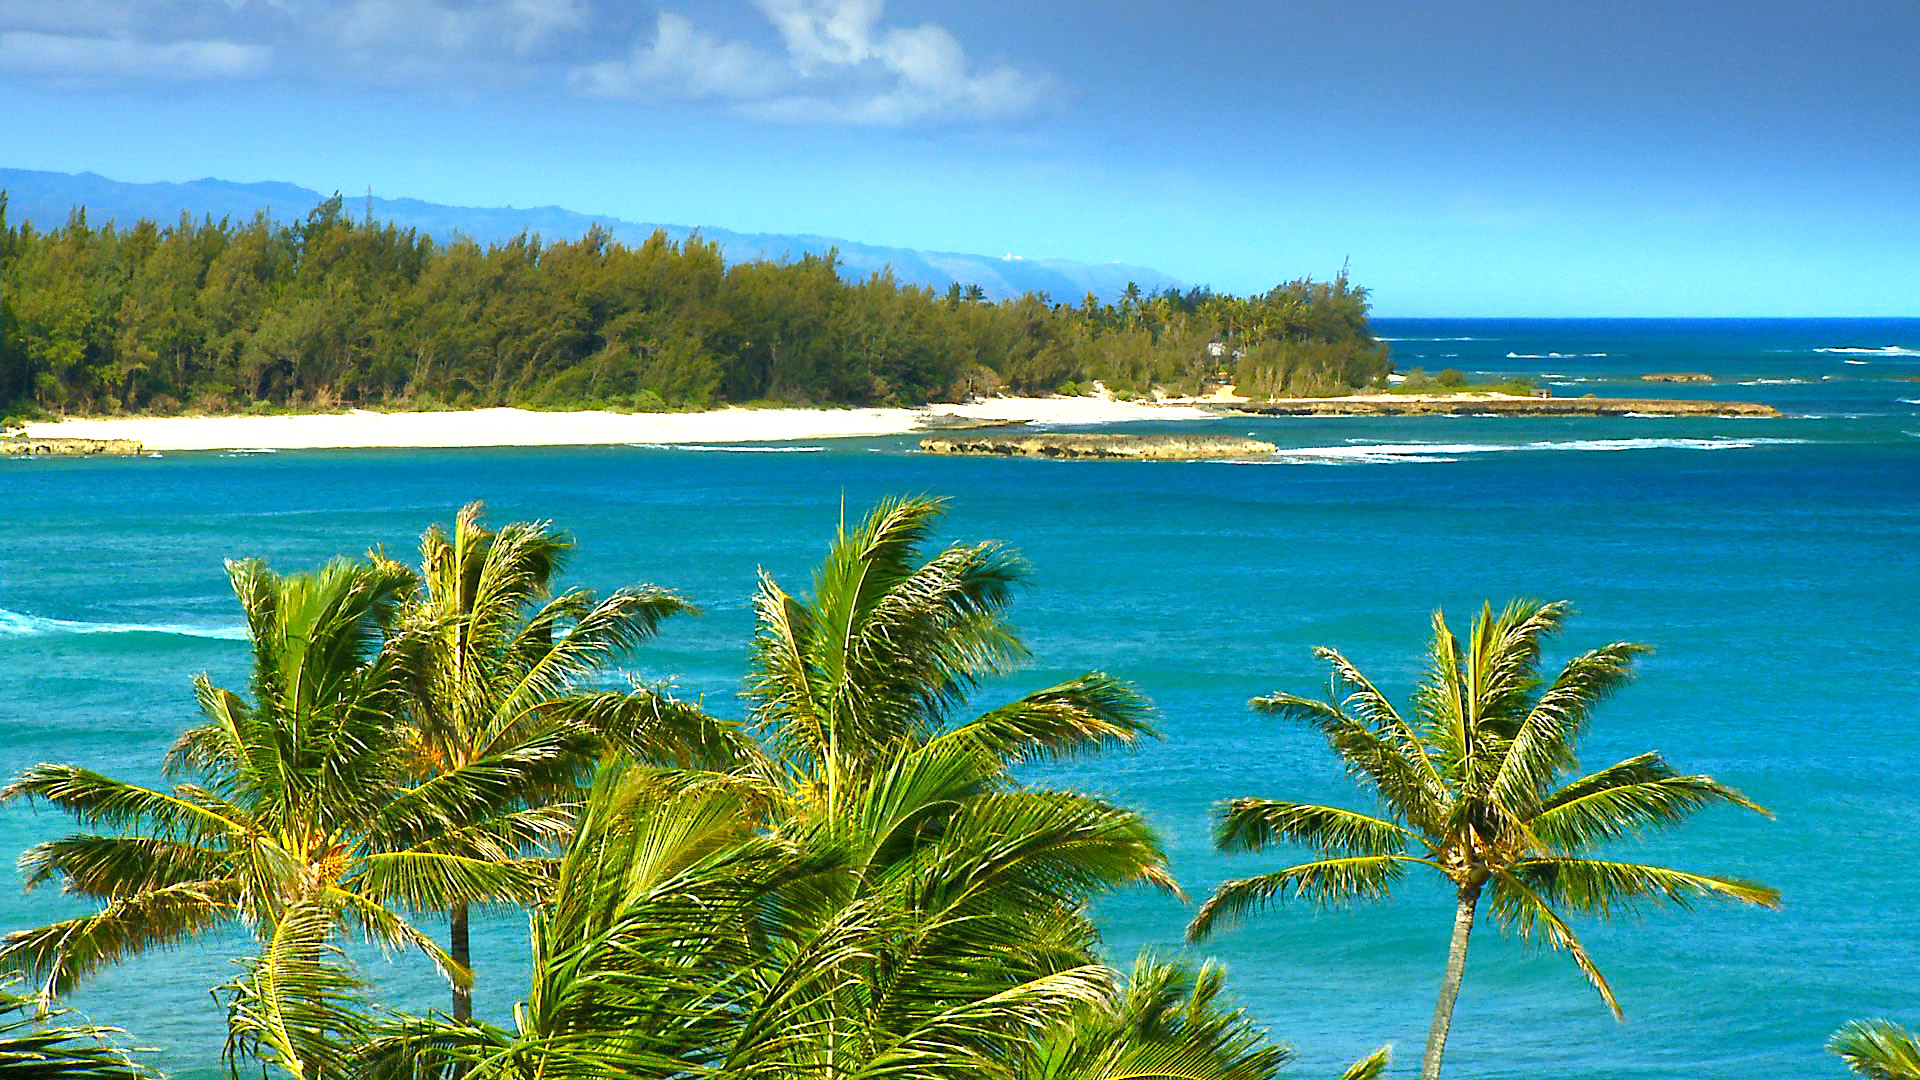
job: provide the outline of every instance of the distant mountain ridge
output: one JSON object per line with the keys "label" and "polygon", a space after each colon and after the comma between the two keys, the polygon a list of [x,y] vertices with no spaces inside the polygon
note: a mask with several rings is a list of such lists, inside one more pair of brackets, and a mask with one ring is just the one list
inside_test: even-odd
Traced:
{"label": "distant mountain ridge", "polygon": [[[1185,284],[1156,269],[1118,263],[1092,264],[1060,259],[1034,259],[880,246],[809,234],[741,233],[718,228],[635,222],[606,215],[584,214],[558,207],[458,207],[412,199],[373,197],[372,216],[404,228],[415,228],[443,241],[459,233],[482,243],[504,242],[526,230],[549,240],[579,237],[597,223],[625,244],[637,245],[658,228],[678,242],[695,232],[719,246],[729,262],[800,257],[838,249],[843,277],[857,281],[890,265],[898,281],[943,290],[954,283],[979,285],[990,298],[1003,299],[1031,292],[1046,292],[1053,300],[1077,302],[1087,291],[1112,301],[1132,282],[1149,292]],[[210,178],[185,182],[129,183],[86,172],[77,174],[0,168],[0,188],[9,194],[9,216],[47,230],[65,225],[74,207],[85,206],[90,220],[128,224],[144,218],[171,225],[183,213],[244,221],[263,210],[276,220],[300,220],[327,195],[286,182],[239,183]],[[363,198],[347,197],[347,208],[357,216],[367,204]]]}

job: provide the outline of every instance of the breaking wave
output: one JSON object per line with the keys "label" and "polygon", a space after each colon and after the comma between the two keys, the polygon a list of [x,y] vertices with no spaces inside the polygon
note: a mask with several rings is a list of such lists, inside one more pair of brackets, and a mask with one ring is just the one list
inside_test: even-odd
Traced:
{"label": "breaking wave", "polygon": [[640,448],[676,450],[698,452],[769,453],[803,453],[822,452],[826,447],[818,446],[732,446],[661,443],[631,443],[627,446]]}
{"label": "breaking wave", "polygon": [[1863,347],[1825,347],[1816,349],[1817,352],[1832,354],[1885,356],[1890,357],[1920,357],[1920,350],[1891,345],[1877,348]]}
{"label": "breaking wave", "polygon": [[1283,448],[1274,455],[1273,464],[1358,464],[1448,462],[1469,455],[1515,452],[1612,452],[1653,449],[1680,449],[1704,451],[1747,449],[1760,446],[1805,443],[1800,439],[1748,438],[1725,437],[1709,439],[1665,438],[1547,441],[1511,444],[1465,443],[1368,443],[1340,446]]}
{"label": "breaking wave", "polygon": [[103,623],[49,618],[0,609],[0,636],[29,636],[59,634],[158,634],[224,640],[244,641],[248,638],[245,627],[218,627],[169,624]]}

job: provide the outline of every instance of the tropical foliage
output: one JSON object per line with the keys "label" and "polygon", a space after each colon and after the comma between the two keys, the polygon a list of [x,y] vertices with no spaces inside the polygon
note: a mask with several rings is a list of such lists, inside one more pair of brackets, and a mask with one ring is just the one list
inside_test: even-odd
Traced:
{"label": "tropical foliage", "polygon": [[[623,589],[603,599],[579,587],[554,595],[551,586],[573,548],[571,539],[542,522],[509,524],[496,532],[484,527],[480,503],[461,509],[451,534],[435,525],[420,540],[420,587],[394,620],[404,686],[403,756],[408,784],[424,784],[445,773],[483,775],[498,797],[504,793],[518,809],[441,840],[442,846],[481,863],[503,864],[541,856],[544,848],[568,835],[581,784],[603,752],[615,750],[646,760],[731,764],[740,751],[727,741],[731,733],[695,710],[644,687],[623,690],[585,689],[581,680],[651,636],[662,619],[694,610],[684,599],[654,586]],[[469,914],[465,902],[452,903],[449,956],[461,967],[470,967]],[[463,1020],[471,1014],[471,988],[455,982],[452,1015]]]}
{"label": "tropical foliage", "polygon": [[1595,850],[1673,824],[1710,805],[1765,811],[1707,776],[1681,774],[1652,752],[1579,776],[1575,749],[1596,705],[1626,684],[1643,646],[1617,642],[1577,655],[1549,682],[1540,675],[1542,643],[1558,632],[1571,610],[1567,604],[1516,601],[1497,614],[1485,606],[1462,642],[1436,611],[1426,674],[1405,716],[1352,663],[1332,648],[1317,649],[1345,696],[1340,701],[1321,701],[1280,693],[1251,702],[1261,712],[1307,723],[1321,734],[1357,783],[1374,795],[1384,815],[1262,798],[1240,798],[1225,805],[1215,839],[1222,850],[1260,851],[1282,842],[1308,847],[1315,857],[1301,865],[1221,885],[1190,924],[1189,937],[1198,940],[1253,909],[1286,896],[1320,904],[1384,899],[1412,866],[1439,872],[1455,890],[1457,907],[1446,971],[1421,1068],[1425,1080],[1438,1077],[1471,932],[1483,895],[1500,927],[1567,953],[1617,1016],[1621,1013],[1615,994],[1566,919],[1570,913],[1610,916],[1666,903],[1684,907],[1700,897],[1777,907],[1778,893],[1764,885],[1617,860]]}
{"label": "tropical foliage", "polygon": [[1017,762],[1091,752],[1148,735],[1146,704],[1127,686],[1095,673],[1034,693],[961,723],[951,717],[983,675],[1006,672],[1025,652],[1002,616],[1024,564],[998,544],[954,545],[923,561],[919,553],[941,509],[935,500],[890,501],[836,540],[804,599],[762,579],[750,694],[767,753],[730,772],[610,765],[602,772],[551,898],[534,916],[534,982],[511,1031],[470,1023],[415,1021],[380,1038],[369,1061],[382,1076],[421,1068],[434,1075],[698,1075],[718,1077],[1209,1077],[1244,1080],[1272,1077],[1288,1055],[1219,1000],[1220,975],[1144,962],[1129,981],[1100,962],[1086,903],[1132,881],[1170,887],[1158,841],[1137,815],[1086,796],[1022,787],[1010,774]]}
{"label": "tropical foliage", "polygon": [[1855,1074],[1868,1080],[1920,1080],[1920,1041],[1912,1032],[1886,1020],[1852,1021],[1834,1034],[1827,1044],[1829,1051],[1840,1057]]}
{"label": "tropical foliage", "polygon": [[65,891],[101,902],[97,913],[7,936],[0,963],[38,978],[47,995],[64,993],[96,970],[137,952],[198,937],[236,922],[259,938],[260,952],[227,990],[237,1035],[298,1075],[311,1075],[316,1052],[350,1030],[330,1021],[351,1007],[355,988],[339,962],[336,938],[346,930],[390,948],[418,949],[454,984],[466,983],[470,973],[409,921],[407,912],[444,910],[457,903],[527,903],[541,896],[542,875],[526,865],[475,857],[471,838],[478,833],[512,834],[518,794],[485,759],[412,784],[396,726],[404,703],[401,644],[388,636],[414,585],[413,574],[392,562],[341,560],[313,574],[280,577],[255,560],[228,564],[246,618],[254,656],[250,700],[199,677],[194,687],[205,722],[182,735],[168,756],[167,770],[195,776],[164,791],[119,781],[78,766],[43,764],[30,769],[5,789],[4,797],[38,799],[72,813],[89,832],[38,845],[20,859],[29,888],[59,878]]}
{"label": "tropical foliage", "polygon": [[0,1078],[7,1080],[143,1080],[152,1074],[113,1041],[124,1032],[90,1024],[58,1024],[67,1011],[48,1008],[44,998],[13,993],[9,984],[0,987]]}
{"label": "tropical foliage", "polygon": [[210,221],[94,226],[79,208],[64,228],[44,231],[0,221],[0,412],[225,412],[255,408],[534,406],[651,409],[756,401],[910,404],[1007,388],[1037,393],[1098,379],[1119,392],[1143,393],[1158,385],[1193,392],[1222,372],[1262,394],[1296,394],[1363,385],[1387,373],[1386,348],[1367,331],[1367,294],[1341,274],[1330,282],[1298,280],[1245,299],[1200,289],[1061,302],[1037,294],[992,303],[976,288],[936,292],[899,284],[886,274],[845,282],[833,256],[725,264],[716,246],[696,237],[675,245],[660,233],[630,248],[597,229],[578,239],[547,243],[532,235],[489,247],[353,219],[337,196],[294,223]]}

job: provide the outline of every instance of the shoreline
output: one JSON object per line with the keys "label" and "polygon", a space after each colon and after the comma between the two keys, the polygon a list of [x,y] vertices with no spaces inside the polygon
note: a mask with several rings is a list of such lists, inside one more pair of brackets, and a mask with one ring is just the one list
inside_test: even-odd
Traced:
{"label": "shoreline", "polygon": [[964,404],[940,404],[924,408],[727,408],[695,413],[552,412],[505,408],[434,412],[349,412],[244,416],[76,418],[24,424],[25,435],[34,439],[132,440],[152,452],[260,449],[400,449],[785,442],[815,439],[873,437],[924,434],[921,418],[939,414],[1044,424],[1087,425],[1219,418],[1218,414],[1193,406],[1084,398],[1000,398]]}
{"label": "shoreline", "polygon": [[1745,403],[1619,398],[1535,398],[1501,394],[1378,395],[1251,402],[1222,395],[1151,402],[1092,397],[1013,397],[912,408],[746,408],[734,406],[695,413],[616,413],[596,410],[538,411],[507,407],[457,411],[302,413],[256,416],[123,417],[77,418],[25,424],[28,439],[130,441],[150,452],[333,449],[403,449],[791,442],[808,440],[938,434],[939,426],[922,423],[930,418],[947,417],[1022,425],[1098,426],[1159,421],[1199,421],[1251,416],[1411,416],[1445,414],[1484,414],[1516,416],[1778,416],[1772,407]]}

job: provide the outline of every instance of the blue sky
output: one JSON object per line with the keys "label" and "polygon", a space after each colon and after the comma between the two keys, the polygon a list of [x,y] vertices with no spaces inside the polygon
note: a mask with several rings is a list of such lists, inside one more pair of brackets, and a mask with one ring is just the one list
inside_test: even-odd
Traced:
{"label": "blue sky", "polygon": [[1139,263],[1235,292],[1350,265],[1385,315],[1920,315],[1920,5],[1911,1],[1506,3],[1372,0],[1160,3],[1011,0],[673,0],[662,5],[560,0],[0,0],[0,165],[148,180],[269,180],[466,205],[553,205],[633,219],[773,232],[810,232],[909,247]]}

